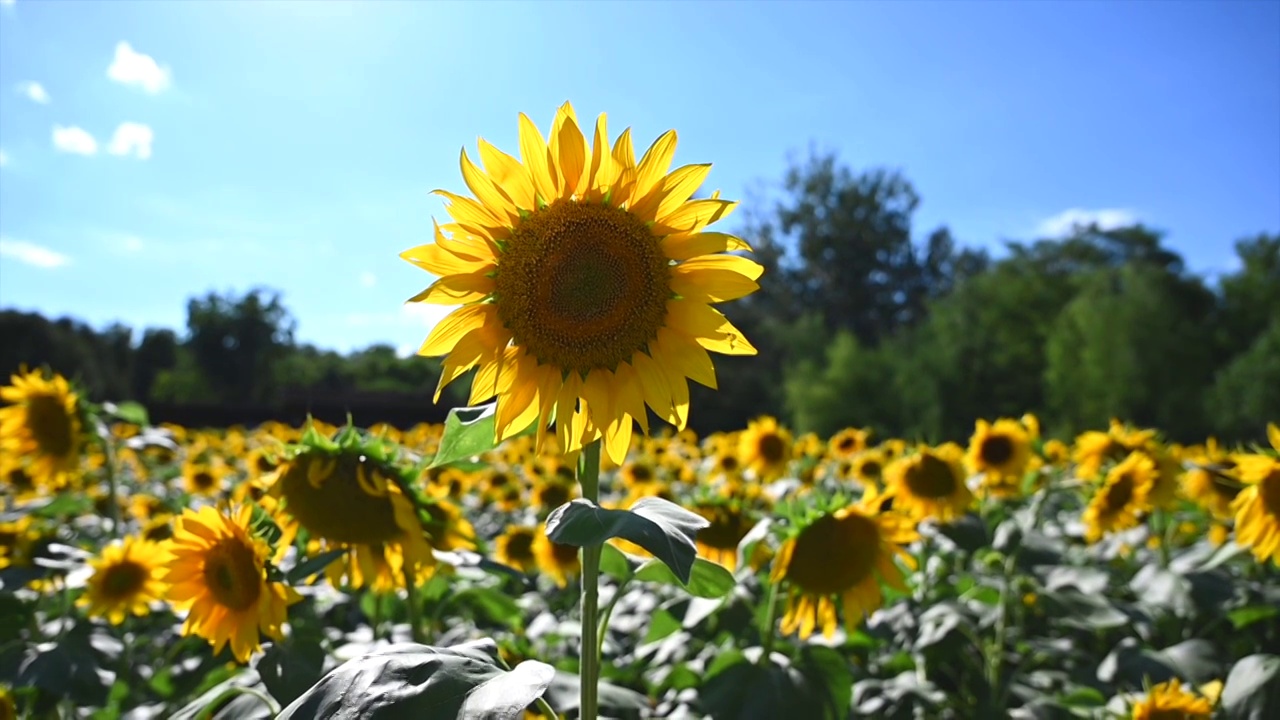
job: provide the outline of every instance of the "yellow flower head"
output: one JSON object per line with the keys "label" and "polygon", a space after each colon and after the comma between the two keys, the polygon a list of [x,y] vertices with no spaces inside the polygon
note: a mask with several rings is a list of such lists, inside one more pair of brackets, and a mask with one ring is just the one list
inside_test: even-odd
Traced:
{"label": "yellow flower head", "polygon": [[159,568],[165,556],[159,545],[139,537],[131,536],[120,542],[105,547],[99,557],[88,562],[95,571],[88,581],[85,593],[77,601],[78,606],[88,608],[87,612],[92,617],[104,617],[113,625],[120,625],[129,613],[144,617],[149,611],[149,604],[161,598],[165,588],[159,577]]}
{"label": "yellow flower head", "polygon": [[749,422],[748,428],[739,435],[738,458],[745,469],[754,471],[758,480],[766,481],[776,479],[784,473],[791,458],[791,433],[785,428],[780,426],[774,417],[765,416]]}
{"label": "yellow flower head", "polygon": [[56,374],[47,380],[39,370],[11,375],[12,385],[0,388],[0,400],[10,404],[0,409],[0,451],[26,459],[26,471],[34,483],[53,488],[63,487],[74,475],[78,468],[82,443],[82,428],[79,411],[79,396],[73,391],[65,378]]}
{"label": "yellow flower head", "polygon": [[497,561],[525,573],[530,573],[537,568],[537,556],[535,552],[535,543],[538,533],[538,529],[534,527],[509,525],[501,536],[495,539],[495,551],[494,556]]}
{"label": "yellow flower head", "polygon": [[894,497],[894,507],[918,520],[933,518],[945,523],[953,520],[966,512],[973,500],[973,494],[966,485],[958,457],[955,452],[922,447],[918,452],[900,457],[890,463],[884,472],[886,491]]}
{"label": "yellow flower head", "polygon": [[260,634],[280,641],[287,606],[302,599],[288,585],[267,580],[266,565],[269,552],[268,544],[250,531],[252,508],[246,505],[225,515],[210,506],[184,510],[169,544],[170,555],[163,580],[170,585],[166,595],[176,609],[189,613],[182,629],[185,635],[197,635],[209,640],[216,654],[229,644],[236,660],[244,664],[260,646]]}
{"label": "yellow flower head", "polygon": [[581,572],[579,549],[575,546],[557,543],[548,538],[545,531],[545,525],[538,525],[533,542],[533,549],[536,565],[540,572],[552,578],[557,585],[562,588],[566,587],[570,579],[578,576]]}
{"label": "yellow flower head", "polygon": [[1013,482],[1020,480],[1031,457],[1030,436],[1024,426],[1015,420],[999,419],[993,425],[984,420],[978,420],[965,457],[966,464],[971,473],[982,473],[987,484],[998,484],[1002,481]]}
{"label": "yellow flower head", "polygon": [[762,266],[729,252],[750,249],[738,237],[705,230],[735,207],[720,198],[690,199],[709,174],[710,165],[688,165],[669,172],[676,145],[676,132],[668,130],[637,162],[629,129],[609,149],[605,115],[600,115],[590,144],[581,130],[572,106],[566,102],[556,114],[548,140],[523,113],[519,122],[520,161],[480,140],[481,169],[462,151],[461,175],[475,199],[440,190],[453,221],[436,228],[435,241],[406,251],[401,257],[440,278],[410,301],[463,306],[446,316],[428,336],[418,354],[445,357],[439,388],[475,367],[470,403],[496,398],[496,440],[505,440],[537,422],[537,447],[554,412],[560,448],[571,455],[592,441],[603,437],[608,458],[621,465],[631,440],[633,420],[648,432],[646,405],[674,425],[685,427],[689,407],[688,379],[716,388],[716,376],[707,350],[730,354],[755,354],[755,348],[711,305],[745,296],[757,289]]}
{"label": "yellow flower head", "polygon": [[[1240,479],[1246,486],[1234,500],[1236,542],[1242,546],[1250,548],[1258,562],[1272,561],[1280,566],[1280,458],[1262,454],[1237,456],[1237,465]],[[1274,449],[1280,450],[1280,432],[1272,424],[1269,428],[1269,438]]]}
{"label": "yellow flower head", "polygon": [[1097,490],[1084,512],[1082,519],[1086,527],[1085,538],[1090,543],[1098,542],[1105,534],[1131,529],[1137,526],[1141,514],[1151,509],[1150,495],[1159,474],[1153,460],[1143,452],[1135,451],[1107,473],[1104,483]]}
{"label": "yellow flower head", "polygon": [[1202,718],[1207,720],[1213,713],[1213,705],[1209,698],[1184,690],[1179,679],[1175,679],[1156,685],[1150,689],[1146,697],[1134,705],[1132,713],[1133,720],[1194,720]]}
{"label": "yellow flower head", "polygon": [[850,458],[867,449],[869,438],[871,434],[869,430],[856,428],[847,428],[833,435],[828,444],[828,453],[830,457],[838,459]]}

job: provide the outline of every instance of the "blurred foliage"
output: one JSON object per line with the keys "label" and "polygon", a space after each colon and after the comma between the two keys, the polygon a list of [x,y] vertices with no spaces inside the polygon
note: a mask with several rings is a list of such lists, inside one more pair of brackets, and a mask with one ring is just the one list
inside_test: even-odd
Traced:
{"label": "blurred foliage", "polygon": [[[1121,228],[1078,227],[1067,238],[1007,242],[997,257],[958,244],[945,226],[920,233],[912,224],[921,196],[902,174],[886,169],[852,170],[831,154],[813,153],[787,170],[776,202],[751,201],[739,231],[766,267],[761,291],[724,308],[760,351],[760,356],[718,359],[719,391],[694,386],[691,425],[702,432],[735,428],[762,412],[788,417],[798,429],[829,433],[846,426],[872,426],[878,433],[935,440],[967,438],[974,418],[1038,412],[1048,433],[1064,436],[1117,417],[1164,428],[1173,439],[1192,439],[1213,430],[1228,439],[1257,439],[1258,428],[1280,415],[1280,325],[1280,234],[1263,234],[1236,242],[1236,268],[1212,280],[1190,272],[1159,231],[1141,225]],[[117,325],[98,331],[72,320],[0,311],[0,372],[43,363],[78,378],[96,397],[170,403],[277,403],[287,396],[368,392],[419,398],[433,391],[440,366],[432,359],[398,357],[391,346],[377,345],[345,355],[295,342],[293,320],[277,294],[259,288],[239,297],[211,295],[190,301],[185,333],[149,328],[136,341],[131,329]],[[442,397],[442,404],[462,403],[462,389]]]}

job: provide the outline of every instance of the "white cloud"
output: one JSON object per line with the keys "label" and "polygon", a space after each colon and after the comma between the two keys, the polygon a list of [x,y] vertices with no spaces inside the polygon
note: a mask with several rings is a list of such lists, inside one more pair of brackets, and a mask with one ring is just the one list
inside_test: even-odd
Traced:
{"label": "white cloud", "polygon": [[118,126],[107,147],[107,152],[113,155],[127,156],[132,155],[139,159],[145,160],[151,156],[154,133],[150,127],[143,124],[131,122],[124,122]]}
{"label": "white cloud", "polygon": [[366,271],[359,274],[359,281],[362,287],[371,288],[375,286],[377,282],[376,276],[372,272]]}
{"label": "white cloud", "polygon": [[168,66],[160,66],[153,57],[135,51],[128,42],[122,41],[116,45],[113,61],[107,71],[107,75],[111,80],[124,84],[138,87],[150,94],[156,94],[168,88],[171,83],[171,72]]}
{"label": "white cloud", "polygon": [[1069,235],[1075,227],[1096,224],[1101,230],[1109,230],[1134,224],[1139,221],[1136,213],[1131,210],[1118,208],[1091,210],[1079,208],[1072,208],[1045,219],[1037,226],[1036,231],[1040,236],[1054,238]]}
{"label": "white cloud", "polygon": [[68,264],[71,259],[66,255],[42,246],[30,242],[5,238],[0,238],[0,257],[11,258],[25,264],[46,269],[56,268]]}
{"label": "white cloud", "polygon": [[51,102],[51,98],[46,90],[40,83],[32,81],[19,82],[16,88],[17,92],[25,96],[32,101],[38,104],[47,104]]}
{"label": "white cloud", "polygon": [[95,155],[98,148],[97,142],[90,133],[79,127],[75,126],[66,127],[59,125],[55,125],[52,134],[53,147],[62,152],[83,155]]}

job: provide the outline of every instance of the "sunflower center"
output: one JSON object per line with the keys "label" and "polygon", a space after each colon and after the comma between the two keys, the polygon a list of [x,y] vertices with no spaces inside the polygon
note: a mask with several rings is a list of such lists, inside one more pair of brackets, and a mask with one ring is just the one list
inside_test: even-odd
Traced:
{"label": "sunflower center", "polygon": [[198,489],[202,490],[206,490],[214,486],[216,482],[212,474],[205,471],[199,471],[193,475],[192,481],[194,486]]}
{"label": "sunflower center", "polygon": [[1132,499],[1134,494],[1134,478],[1127,473],[1120,476],[1116,481],[1105,490],[1104,505],[1108,513],[1115,513],[1125,508]]}
{"label": "sunflower center", "polygon": [[812,523],[798,535],[785,576],[803,591],[816,595],[829,595],[843,593],[871,577],[880,551],[881,538],[878,525],[870,518],[852,511],[841,520],[833,514],[826,515]]}
{"label": "sunflower center", "polygon": [[943,498],[951,496],[957,489],[958,481],[954,472],[947,462],[929,453],[923,453],[907,470],[905,476],[906,484],[914,496],[925,498]]}
{"label": "sunflower center", "polygon": [[868,460],[861,464],[859,473],[862,477],[871,478],[879,478],[882,472],[882,467],[880,463],[874,460]]}
{"label": "sunflower center", "polygon": [[506,553],[509,558],[516,561],[530,561],[534,558],[533,547],[534,537],[532,533],[526,532],[519,532],[508,535],[505,546]]}
{"label": "sunflower center", "polygon": [[389,497],[371,495],[360,482],[359,473],[379,472],[374,465],[351,454],[342,454],[337,457],[328,476],[315,485],[310,482],[309,475],[314,463],[324,462],[321,458],[301,454],[281,478],[287,511],[311,534],[333,542],[370,545],[388,542],[399,536],[402,531],[396,522],[395,512]]}
{"label": "sunflower center", "polygon": [[102,595],[107,599],[118,600],[130,597],[140,591],[148,578],[149,574],[146,568],[140,564],[130,560],[125,560],[110,566],[104,570],[104,576],[101,587]]}
{"label": "sunflower center", "polygon": [[538,495],[540,499],[540,505],[545,508],[549,508],[553,509],[558,507],[569,501],[570,497],[570,490],[564,483],[550,481],[542,486]]}
{"label": "sunflower center", "polygon": [[998,467],[1009,461],[1014,456],[1014,446],[1011,439],[1002,435],[993,435],[984,440],[979,451],[980,456],[985,465],[992,467]]}
{"label": "sunflower center", "polygon": [[857,444],[856,439],[850,436],[844,436],[837,442],[837,449],[843,453],[847,453],[856,449]]}
{"label": "sunflower center", "polygon": [[557,543],[553,541],[550,542],[551,554],[556,564],[560,566],[567,566],[578,561],[578,547],[571,545]]}
{"label": "sunflower center", "polygon": [[1273,517],[1280,517],[1280,465],[1273,465],[1271,470],[1267,476],[1263,478],[1259,484],[1259,495],[1266,508]]}
{"label": "sunflower center", "polygon": [[498,315],[517,343],[543,363],[584,373],[594,369],[613,369],[652,341],[666,321],[666,302],[672,296],[669,284],[670,264],[656,238],[639,218],[619,208],[560,200],[524,219],[515,227],[498,262],[495,281]]}
{"label": "sunflower center", "polygon": [[57,396],[46,394],[37,394],[28,398],[26,410],[28,427],[42,454],[61,457],[70,453],[73,448],[73,436],[72,419],[63,403]]}
{"label": "sunflower center", "polygon": [[240,539],[229,537],[221,540],[207,551],[203,574],[206,585],[218,603],[234,611],[243,611],[253,606],[259,598],[262,582],[261,573],[254,551]]}
{"label": "sunflower center", "polygon": [[776,464],[781,462],[785,458],[786,450],[786,445],[782,438],[776,434],[770,433],[766,433],[759,438],[757,442],[757,449],[760,456],[769,464]]}
{"label": "sunflower center", "polygon": [[711,522],[709,526],[698,531],[696,539],[700,543],[712,548],[725,550],[736,549],[739,543],[749,530],[741,514],[730,510],[713,507],[699,508],[698,513]]}
{"label": "sunflower center", "polygon": [[633,483],[645,483],[650,481],[655,477],[652,471],[647,465],[637,464],[630,467],[630,477]]}
{"label": "sunflower center", "polygon": [[739,463],[737,457],[734,455],[725,455],[721,457],[719,465],[722,470],[726,472],[736,472],[739,468]]}

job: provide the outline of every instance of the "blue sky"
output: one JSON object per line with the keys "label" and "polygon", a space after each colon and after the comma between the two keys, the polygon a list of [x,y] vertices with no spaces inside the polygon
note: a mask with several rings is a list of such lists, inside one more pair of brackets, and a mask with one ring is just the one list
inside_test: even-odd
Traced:
{"label": "blue sky", "polygon": [[817,143],[856,167],[900,167],[921,193],[920,232],[945,223],[964,244],[996,248],[1004,238],[1031,238],[1074,211],[1116,223],[1134,217],[1164,229],[1195,271],[1216,272],[1231,267],[1232,241],[1246,234],[1280,231],[1280,2],[696,3],[404,2],[0,2],[0,305],[105,322],[181,327],[190,295],[267,285],[282,290],[304,340],[340,350],[378,342],[416,348],[432,318],[402,308],[431,278],[398,258],[399,251],[426,241],[443,205],[428,193],[437,186],[463,192],[457,153],[480,135],[515,154],[517,112],[528,112],[545,131],[558,104],[571,99],[582,118],[609,112],[611,132],[631,125],[640,146],[672,127],[681,134],[676,163],[713,162],[709,185],[741,199],[749,187],[767,196],[793,155]]}

